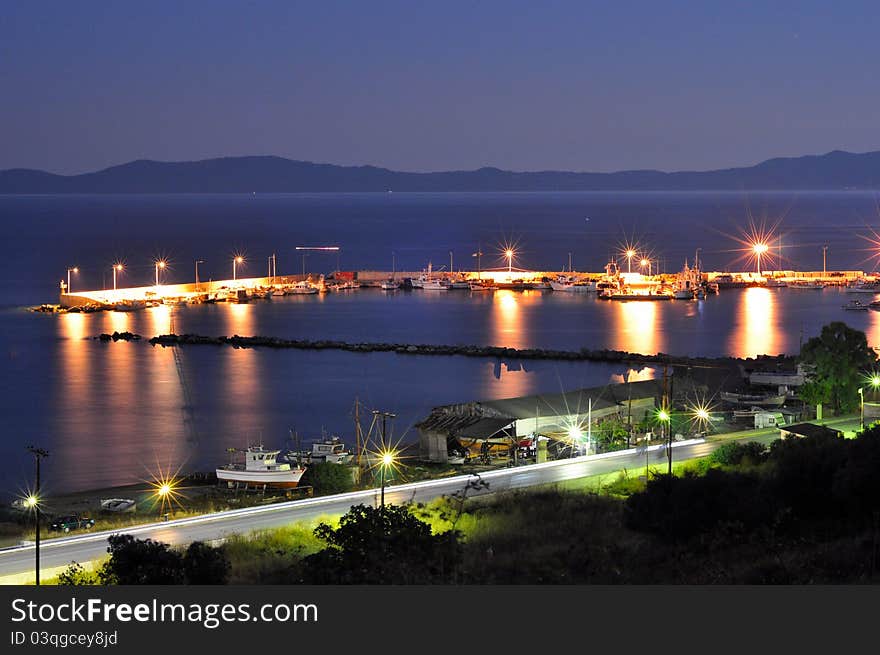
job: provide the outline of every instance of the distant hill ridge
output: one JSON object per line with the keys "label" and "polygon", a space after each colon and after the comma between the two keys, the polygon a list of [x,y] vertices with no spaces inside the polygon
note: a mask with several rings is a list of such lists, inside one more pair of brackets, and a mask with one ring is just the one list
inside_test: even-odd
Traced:
{"label": "distant hill ridge", "polygon": [[813,190],[880,189],[880,151],[853,153],[836,150],[822,155],[770,159],[754,166],[704,171],[665,172],[654,170],[638,170],[602,173],[555,171],[516,172],[487,167],[475,170],[420,173],[395,171],[373,166],[341,166],[293,160],[275,156],[252,156],[228,157],[186,162],[166,162],[138,160],[90,173],[66,176],[30,169],[11,169],[0,171],[0,194],[135,193],[365,192],[522,191],[731,190]]}

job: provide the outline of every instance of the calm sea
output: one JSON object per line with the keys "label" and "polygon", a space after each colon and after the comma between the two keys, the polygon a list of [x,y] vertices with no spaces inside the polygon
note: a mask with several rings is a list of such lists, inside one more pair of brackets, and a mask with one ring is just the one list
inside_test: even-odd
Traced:
{"label": "calm sea", "polygon": [[394,435],[409,441],[417,436],[412,426],[435,404],[549,392],[621,380],[622,367],[586,363],[516,362],[353,353],[184,348],[176,352],[139,343],[99,343],[90,338],[104,332],[127,330],[150,336],[168,331],[397,342],[485,344],[568,349],[609,348],[652,353],[743,356],[792,352],[830,320],[841,319],[867,332],[871,345],[880,345],[880,313],[843,312],[846,295],[840,291],[730,290],[700,302],[612,303],[565,294],[497,292],[493,294],[358,291],[350,294],[284,298],[250,304],[155,308],[132,314],[46,315],[25,312],[24,306],[57,301],[58,283],[74,265],[73,289],[108,286],[114,260],[127,264],[122,285],[151,284],[154,257],[172,262],[165,281],[190,281],[196,258],[203,278],[230,278],[232,252],[246,254],[246,274],[263,275],[270,254],[277,253],[278,273],[300,273],[304,263],[295,246],[339,245],[339,254],[310,254],[304,264],[310,272],[370,268],[402,270],[447,265],[452,250],[454,268],[472,268],[478,246],[486,268],[503,264],[497,255],[503,243],[517,243],[516,267],[561,270],[571,257],[575,270],[598,270],[623,243],[636,242],[650,255],[656,270],[674,271],[699,248],[705,269],[750,269],[741,242],[751,224],[772,231],[771,254],[787,268],[822,270],[822,247],[827,245],[828,268],[874,270],[873,230],[880,221],[873,193],[767,193],[363,194],[242,196],[57,196],[0,197],[0,217],[6,248],[0,266],[5,292],[0,315],[3,361],[0,403],[4,424],[0,452],[1,493],[9,496],[33,479],[26,444],[47,447],[46,489],[59,492],[138,482],[160,469],[208,470],[226,461],[226,449],[259,440],[270,446],[290,446],[294,431],[306,442],[327,432],[352,443],[354,402],[359,398],[367,427],[371,408],[395,412]]}

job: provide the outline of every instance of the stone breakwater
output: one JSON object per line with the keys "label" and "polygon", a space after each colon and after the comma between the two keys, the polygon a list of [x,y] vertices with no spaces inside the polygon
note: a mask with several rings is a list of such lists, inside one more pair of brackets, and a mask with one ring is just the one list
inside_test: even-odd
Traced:
{"label": "stone breakwater", "polygon": [[[725,367],[754,360],[744,360],[731,357],[718,358],[684,357],[659,353],[651,355],[612,350],[593,350],[584,348],[579,350],[523,349],[493,346],[382,343],[373,342],[359,343],[331,340],[300,340],[261,336],[220,336],[214,337],[192,334],[166,334],[149,338],[148,344],[165,347],[197,345],[230,346],[237,348],[254,348],[320,350],[337,350],[360,353],[383,352],[429,356],[458,356],[534,360],[549,360],[636,363],[717,368],[721,365]],[[142,339],[141,335],[125,332],[101,335],[97,339],[104,341],[137,341]],[[775,362],[794,361],[791,357],[771,357]]]}

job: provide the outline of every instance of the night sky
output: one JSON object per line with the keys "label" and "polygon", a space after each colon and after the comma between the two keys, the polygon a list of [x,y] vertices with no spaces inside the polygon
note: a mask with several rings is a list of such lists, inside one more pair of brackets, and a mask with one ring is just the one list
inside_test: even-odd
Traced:
{"label": "night sky", "polygon": [[752,164],[769,157],[821,153],[838,148],[858,152],[880,149],[878,63],[880,59],[880,2],[512,2],[289,2],[5,2],[0,14],[0,168],[27,167],[62,173],[84,172],[136,159],[187,160],[227,155],[266,154],[337,164],[373,164],[403,170],[469,169],[488,165],[517,170],[703,169]]}

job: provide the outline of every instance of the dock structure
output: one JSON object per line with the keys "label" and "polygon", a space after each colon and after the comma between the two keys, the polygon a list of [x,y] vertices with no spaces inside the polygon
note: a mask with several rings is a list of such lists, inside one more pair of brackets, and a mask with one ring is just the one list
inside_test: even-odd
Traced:
{"label": "dock structure", "polygon": [[300,275],[246,278],[238,278],[234,280],[214,280],[176,284],[168,284],[83,291],[68,294],[63,287],[59,297],[59,303],[62,308],[66,308],[97,304],[111,305],[124,302],[154,300],[192,296],[200,294],[212,293],[225,289],[243,289],[266,288],[276,285],[288,285],[305,279]]}
{"label": "dock structure", "polygon": [[[124,302],[158,300],[165,298],[183,298],[200,294],[213,293],[226,289],[254,289],[289,285],[309,279],[318,279],[321,274],[309,274],[270,276],[144,286],[69,292],[63,280],[58,304],[63,308],[91,305],[111,305]],[[744,285],[760,286],[770,280],[781,282],[810,281],[833,285],[846,285],[856,281],[873,279],[877,277],[858,270],[830,271],[807,271],[779,270],[763,271],[759,277],[755,271],[734,273],[714,271],[700,273],[704,280],[710,283],[721,276],[731,276]],[[526,281],[553,280],[561,276],[577,281],[593,281],[601,279],[605,274],[600,272],[507,270],[490,269],[477,271],[433,271],[430,276],[442,279],[480,280],[490,283],[506,283]],[[363,286],[376,286],[390,278],[398,280],[415,279],[425,275],[425,271],[403,271],[359,270],[330,273],[340,280],[356,280]],[[649,277],[658,282],[669,282],[675,278],[676,273],[662,273]]]}
{"label": "dock structure", "polygon": [[584,438],[603,420],[613,417],[620,418],[634,426],[655,410],[663,396],[662,382],[655,380],[645,380],[636,382],[607,385],[554,394],[543,394],[504,399],[462,403],[435,407],[430,414],[415,425],[419,432],[419,457],[427,462],[448,463],[449,451],[464,443],[488,443],[511,444],[528,435],[545,435],[567,443]]}

